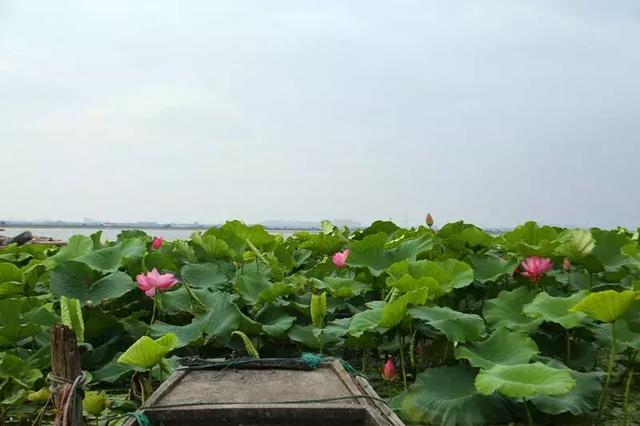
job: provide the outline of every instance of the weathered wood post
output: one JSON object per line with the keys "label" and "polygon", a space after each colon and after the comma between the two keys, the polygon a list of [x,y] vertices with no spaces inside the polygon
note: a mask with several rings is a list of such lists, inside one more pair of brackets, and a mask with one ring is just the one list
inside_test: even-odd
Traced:
{"label": "weathered wood post", "polygon": [[68,326],[57,324],[51,328],[51,350],[52,374],[50,378],[53,383],[53,397],[55,406],[57,410],[55,421],[55,426],[80,426],[82,422],[82,395],[81,388],[83,377],[81,366],[80,357],[74,332]]}

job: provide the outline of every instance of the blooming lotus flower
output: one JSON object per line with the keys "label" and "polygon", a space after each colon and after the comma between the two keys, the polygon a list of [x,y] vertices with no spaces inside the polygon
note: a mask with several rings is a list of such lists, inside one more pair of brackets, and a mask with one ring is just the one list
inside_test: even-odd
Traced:
{"label": "blooming lotus flower", "polygon": [[382,376],[383,380],[388,381],[392,381],[396,379],[397,375],[397,371],[395,366],[391,357],[389,357],[384,365],[383,369],[382,370]]}
{"label": "blooming lotus flower", "polygon": [[162,237],[155,237],[152,242],[151,244],[151,248],[154,249],[158,249],[163,246],[164,241]]}
{"label": "blooming lotus flower", "polygon": [[524,260],[521,264],[522,268],[526,272],[522,272],[522,275],[529,277],[531,281],[535,282],[539,280],[542,276],[545,273],[553,268],[553,264],[550,258],[544,258],[536,256],[532,256]]}
{"label": "blooming lotus flower", "polygon": [[569,272],[571,268],[571,263],[568,258],[564,258],[563,263],[563,269],[565,272]]}
{"label": "blooming lotus flower", "polygon": [[426,224],[431,228],[433,226],[434,222],[432,215],[429,212],[426,217]]}
{"label": "blooming lotus flower", "polygon": [[140,274],[135,277],[138,284],[138,288],[145,293],[146,296],[153,297],[157,291],[163,291],[169,289],[178,282],[174,275],[170,273],[162,274],[159,273],[155,267],[153,270],[145,274]]}
{"label": "blooming lotus flower", "polygon": [[341,252],[337,252],[333,255],[332,260],[334,264],[337,268],[341,268],[345,267],[346,263],[346,260],[350,252],[350,249],[346,249]]}

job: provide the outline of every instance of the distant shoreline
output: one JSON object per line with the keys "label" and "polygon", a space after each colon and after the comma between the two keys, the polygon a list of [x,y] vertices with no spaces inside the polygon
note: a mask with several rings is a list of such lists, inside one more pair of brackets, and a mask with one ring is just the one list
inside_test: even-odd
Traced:
{"label": "distant shoreline", "polygon": [[[8,229],[13,228],[55,229],[129,229],[134,230],[139,229],[160,230],[164,229],[175,230],[206,230],[212,228],[220,227],[222,225],[166,225],[158,224],[154,225],[138,224],[40,224],[18,223],[13,223],[9,224],[0,224],[0,228]],[[276,231],[319,231],[320,228],[311,227],[307,228],[295,227],[275,227],[263,226],[265,230]]]}

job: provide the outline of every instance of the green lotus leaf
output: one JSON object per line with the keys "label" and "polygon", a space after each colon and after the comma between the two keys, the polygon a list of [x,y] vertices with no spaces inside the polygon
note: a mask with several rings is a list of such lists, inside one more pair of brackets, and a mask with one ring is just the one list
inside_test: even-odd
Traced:
{"label": "green lotus leaf", "polygon": [[262,329],[261,325],[245,315],[234,302],[235,298],[230,294],[218,291],[216,291],[200,299],[207,307],[207,313],[196,316],[195,321],[206,335],[208,342],[215,339],[217,344],[226,344],[230,338],[232,331],[239,330],[251,335],[259,333]]}
{"label": "green lotus leaf", "polygon": [[169,333],[155,340],[145,335],[139,339],[120,356],[117,361],[118,363],[132,366],[144,369],[149,369],[160,363],[167,354],[179,345],[179,338],[173,333]]}
{"label": "green lotus leaf", "polygon": [[107,275],[99,279],[99,275],[86,264],[74,261],[68,261],[58,266],[52,271],[51,276],[50,291],[55,296],[64,296],[77,299],[84,305],[89,301],[95,304],[111,299],[115,299],[134,289],[135,286],[130,276],[124,272],[118,271]]}
{"label": "green lotus leaf", "polygon": [[364,293],[371,289],[370,285],[357,281],[351,278],[331,277],[327,277],[322,280],[314,280],[316,288],[328,290],[332,297],[347,298],[359,295]]}
{"label": "green lotus leaf", "polygon": [[515,269],[518,263],[516,259],[503,260],[497,257],[486,255],[482,256],[476,255],[471,255],[469,258],[472,264],[475,278],[478,282],[484,283],[498,280],[504,276],[510,276]]}
{"label": "green lotus leaf", "polygon": [[123,240],[121,245],[122,253],[122,257],[128,261],[136,261],[142,259],[147,252],[147,245],[145,237],[137,237],[133,238],[127,238]]}
{"label": "green lotus leaf", "polygon": [[316,253],[327,255],[332,255],[342,249],[345,243],[344,239],[336,235],[329,235],[322,233],[317,234],[308,234],[307,240],[300,243],[299,248],[309,250]]}
{"label": "green lotus leaf", "polygon": [[376,220],[369,226],[363,229],[358,230],[355,234],[353,240],[360,240],[369,235],[380,233],[384,233],[390,236],[399,231],[404,231],[394,223],[390,221]]}
{"label": "green lotus leaf", "polygon": [[40,370],[32,368],[27,362],[16,356],[6,353],[2,353],[0,356],[0,379],[10,379],[21,387],[29,389],[32,389],[38,379],[42,378],[42,374]]}
{"label": "green lotus leaf", "polygon": [[459,345],[455,348],[454,353],[456,359],[467,359],[472,366],[485,369],[489,369],[498,364],[507,365],[521,364],[528,363],[531,359],[531,357],[539,352],[538,347],[534,341],[528,336],[518,333],[511,332],[503,328],[495,331],[485,340],[466,345]]}
{"label": "green lotus leaf", "polygon": [[324,329],[320,329],[316,328],[311,325],[305,326],[294,325],[287,333],[289,338],[294,341],[299,342],[310,348],[317,349],[342,341],[341,337],[334,330],[332,331]]}
{"label": "green lotus leaf", "polygon": [[64,246],[53,256],[50,259],[56,263],[62,263],[68,260],[76,259],[89,253],[93,250],[94,245],[91,238],[83,235],[75,235],[70,237],[66,245]]}
{"label": "green lotus leaf", "polygon": [[394,301],[385,305],[382,309],[381,318],[378,325],[383,328],[392,328],[399,324],[406,317],[408,304],[419,305],[426,303],[429,294],[427,288],[420,288],[422,289],[417,289],[403,295]]}
{"label": "green lotus leaf", "polygon": [[464,342],[476,340],[484,333],[485,327],[484,320],[478,315],[462,313],[451,309],[447,307],[424,307],[409,308],[409,315],[413,318],[417,319],[439,330],[446,335],[448,340],[452,342]]}
{"label": "green lotus leaf", "polygon": [[123,253],[120,245],[116,245],[116,246],[104,248],[92,251],[75,259],[75,261],[83,263],[96,270],[106,272],[114,272],[120,268],[123,258]]}
{"label": "green lotus leaf", "polygon": [[231,258],[235,256],[234,252],[225,241],[213,235],[204,235],[198,232],[194,232],[191,236],[191,240],[194,245],[194,250],[199,259],[200,258],[209,261],[214,261],[218,259]]}
{"label": "green lotus leaf", "polygon": [[539,410],[545,413],[553,415],[569,412],[575,416],[587,414],[593,411],[597,406],[602,389],[601,378],[605,373],[600,372],[594,372],[584,373],[568,369],[561,363],[554,360],[548,365],[551,367],[565,369],[576,382],[576,386],[571,390],[565,394],[552,396],[536,395],[528,398],[535,406]]}
{"label": "green lotus leaf", "polygon": [[178,325],[168,324],[161,321],[156,321],[151,328],[150,333],[151,337],[160,337],[169,334],[174,334],[178,339],[178,343],[175,348],[181,348],[187,346],[202,337],[203,331],[202,326],[197,320],[193,320],[188,325]]}
{"label": "green lotus leaf", "polygon": [[60,299],[61,317],[62,323],[70,328],[74,332],[78,342],[84,342],[84,334],[85,328],[82,313],[80,301],[76,299],[68,298],[62,295]]}
{"label": "green lotus leaf", "polygon": [[[154,297],[158,303],[158,306],[163,314],[174,315],[181,313],[191,313],[194,307],[194,303],[185,285],[180,285],[176,290],[174,286],[170,291],[157,292]],[[193,294],[197,297],[200,292],[206,293],[206,290],[192,289]]]}
{"label": "green lotus leaf", "polygon": [[462,222],[457,222],[453,224],[448,224],[443,227],[438,234],[438,236],[446,240],[446,244],[448,248],[459,252],[463,252],[465,248],[470,249],[474,251],[489,247],[493,244],[494,238],[486,232],[470,224],[465,224]]}
{"label": "green lotus leaf", "polygon": [[249,271],[251,272],[246,272],[239,277],[235,285],[238,294],[248,303],[255,304],[262,293],[269,290],[273,285],[266,274],[260,271]]}
{"label": "green lotus leaf", "polygon": [[502,242],[508,251],[514,252],[526,257],[534,255],[545,257],[549,257],[553,252],[558,243],[556,240],[557,232],[553,227],[547,226],[540,227],[537,223],[530,221],[518,226],[511,231],[504,234],[501,237]]}
{"label": "green lotus leaf", "polygon": [[474,282],[474,271],[467,263],[454,259],[446,259],[446,260],[438,262],[441,267],[451,274],[452,278],[452,286],[455,288],[463,288]]}
{"label": "green lotus leaf", "polygon": [[557,241],[561,244],[555,248],[555,255],[566,257],[572,260],[583,258],[591,253],[595,246],[595,241],[590,231],[582,229],[568,229],[559,234]]}
{"label": "green lotus leaf", "polygon": [[[629,322],[624,318],[620,318],[613,323],[615,328],[616,346],[616,350],[618,353],[623,352],[629,348],[640,350],[640,327],[634,324]],[[612,333],[611,324],[601,323],[591,325],[590,329],[594,334],[600,346],[604,348],[610,348],[612,345]]]}
{"label": "green lotus leaf", "polygon": [[223,268],[219,264],[211,263],[193,264],[189,263],[184,265],[181,269],[181,280],[192,287],[199,288],[204,288],[214,290],[223,290],[228,285],[229,279]]}
{"label": "green lotus leaf", "polygon": [[126,365],[117,363],[117,361],[113,360],[105,365],[101,368],[92,372],[92,382],[98,382],[113,383],[119,380],[126,374],[131,373],[129,372],[134,371],[133,367]]}
{"label": "green lotus leaf", "polygon": [[387,285],[398,289],[404,293],[421,288],[428,288],[431,299],[451,291],[454,288],[462,288],[472,283],[474,279],[473,272],[470,266],[463,262],[453,259],[449,259],[441,262],[435,262],[427,260],[415,261],[404,260],[391,265],[388,270],[389,278],[387,278]]}
{"label": "green lotus leaf", "polygon": [[368,235],[361,240],[353,241],[349,244],[350,253],[347,262],[349,266],[363,267],[367,267],[373,276],[380,276],[391,265],[405,259],[413,261],[419,253],[426,251],[432,246],[432,236],[428,234],[424,234],[414,239],[409,239],[387,248],[387,234],[383,233],[376,233],[378,234]]}
{"label": "green lotus leaf", "polygon": [[297,287],[292,283],[286,281],[273,284],[259,293],[257,298],[256,305],[261,305],[272,302],[281,297],[297,293]]}
{"label": "green lotus leaf", "polygon": [[569,311],[573,306],[585,297],[587,291],[580,291],[568,297],[554,297],[545,292],[540,292],[531,303],[524,306],[523,313],[528,316],[534,318],[539,318],[545,321],[557,323],[567,329],[573,328],[579,325],[586,316],[583,312]]}
{"label": "green lotus leaf", "polygon": [[536,395],[564,395],[576,386],[576,381],[567,370],[549,367],[539,362],[529,364],[497,365],[488,370],[482,370],[476,378],[475,385],[478,391],[485,395],[489,395],[497,391],[506,396],[514,398],[524,398]]}
{"label": "green lotus leaf", "polygon": [[483,315],[488,324],[495,329],[500,328],[507,328],[513,331],[518,331],[529,332],[535,330],[544,321],[540,318],[530,318],[523,313],[524,306],[532,302],[536,295],[525,287],[520,287],[512,291],[501,291],[496,298],[485,301],[483,309]]}
{"label": "green lotus leaf", "polygon": [[320,295],[312,294],[311,298],[310,311],[311,316],[314,327],[319,328],[324,328],[324,320],[326,315],[327,309],[327,301],[326,292],[324,292]]}
{"label": "green lotus leaf", "polygon": [[277,243],[276,237],[265,230],[262,225],[247,225],[237,220],[227,222],[218,228],[211,228],[205,232],[204,236],[214,236],[224,241],[236,255],[240,256],[246,251],[248,246],[247,240],[256,247],[264,251],[271,251]]}
{"label": "green lotus leaf", "polygon": [[288,314],[284,308],[273,304],[269,304],[262,309],[256,316],[256,320],[262,324],[262,330],[269,336],[276,337],[281,336],[289,330],[295,321],[295,317]]}
{"label": "green lotus leaf", "polygon": [[13,264],[4,262],[0,264],[0,284],[7,283],[22,283],[23,279],[23,274],[19,268]]}
{"label": "green lotus leaf", "polygon": [[471,425],[508,424],[512,418],[509,401],[497,394],[486,396],[479,393],[474,386],[475,370],[467,367],[458,366],[454,367],[445,367],[431,368],[424,372],[417,375],[415,382],[408,391],[396,396],[391,402],[391,406],[395,411],[399,411],[402,418],[409,424],[432,424],[444,426]]}
{"label": "green lotus leaf", "polygon": [[176,273],[179,269],[175,262],[174,262],[170,256],[164,254],[159,250],[152,250],[145,255],[143,259],[144,270],[150,271],[154,268],[161,272],[169,272]]}
{"label": "green lotus leaf", "polygon": [[604,266],[607,271],[618,271],[622,266],[634,265],[638,265],[638,260],[628,254],[628,248],[635,246],[637,249],[637,242],[633,240],[629,237],[613,231],[603,231],[595,228],[592,232],[596,242],[593,254]]}
{"label": "green lotus leaf", "polygon": [[351,319],[348,330],[348,334],[354,337],[360,337],[367,332],[374,331],[378,326],[382,319],[382,307],[374,309],[369,309],[355,314]]}
{"label": "green lotus leaf", "polygon": [[583,312],[591,317],[603,322],[609,323],[613,322],[624,315],[633,302],[640,297],[640,293],[635,291],[629,290],[618,292],[614,290],[606,290],[599,292],[591,293],[569,310],[575,312]]}

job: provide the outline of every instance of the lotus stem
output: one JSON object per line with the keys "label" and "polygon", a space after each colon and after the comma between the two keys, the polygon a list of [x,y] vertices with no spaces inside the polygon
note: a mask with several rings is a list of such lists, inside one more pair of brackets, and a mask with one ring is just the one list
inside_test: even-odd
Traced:
{"label": "lotus stem", "polygon": [[151,329],[156,317],[157,306],[157,302],[156,297],[153,297],[153,304],[151,320],[150,319],[149,328]]}
{"label": "lotus stem", "polygon": [[527,416],[529,426],[533,426],[534,425],[532,417],[526,400],[523,397],[523,402]]}
{"label": "lotus stem", "polygon": [[403,382],[404,389],[406,390],[408,389],[407,384],[406,371],[405,367],[404,352],[404,336],[399,336],[400,344],[400,359]]}
{"label": "lotus stem", "polygon": [[202,308],[206,308],[206,306],[195,294],[188,284],[184,283],[183,284],[183,285],[187,291],[188,294],[192,302],[196,305]]}
{"label": "lotus stem", "polygon": [[410,364],[412,369],[415,370],[415,339],[417,331],[417,329],[413,330],[409,344],[409,356]]}
{"label": "lotus stem", "polygon": [[624,416],[624,425],[626,426],[628,423],[628,405],[630,394],[631,385],[633,380],[634,369],[633,364],[637,355],[638,355],[637,349],[632,356],[629,361],[629,367],[626,381],[625,385],[624,400],[623,410]]}
{"label": "lotus stem", "polygon": [[597,418],[595,419],[599,420],[601,416],[603,410],[607,395],[610,383],[612,373],[614,365],[615,365],[616,349],[615,321],[611,323],[612,337],[611,351],[608,363],[607,375],[604,388],[600,398]]}
{"label": "lotus stem", "polygon": [[566,355],[565,364],[569,364],[571,357],[571,334],[572,334],[570,329],[569,328],[566,332]]}

